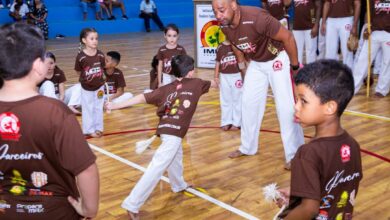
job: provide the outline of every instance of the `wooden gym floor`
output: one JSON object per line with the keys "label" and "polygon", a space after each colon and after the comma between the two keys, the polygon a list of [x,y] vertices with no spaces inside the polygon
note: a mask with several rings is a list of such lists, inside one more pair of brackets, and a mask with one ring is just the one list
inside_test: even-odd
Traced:
{"label": "wooden gym floor", "polygon": [[[199,188],[198,195],[171,192],[168,183],[161,181],[140,211],[142,219],[246,219],[242,216],[254,219],[271,219],[278,210],[275,205],[266,203],[263,198],[261,188],[270,183],[275,182],[282,187],[288,186],[290,182],[290,172],[283,170],[284,155],[280,137],[278,122],[270,90],[260,135],[260,147],[257,155],[235,159],[230,159],[226,156],[240,145],[240,131],[224,132],[218,128],[220,122],[219,91],[211,88],[210,92],[202,97],[192,121],[192,127],[183,140],[184,146],[184,174],[187,182]],[[122,200],[127,196],[143,173],[140,169],[146,168],[159,144],[156,140],[151,149],[140,155],[136,155],[134,151],[135,142],[150,137],[158,122],[155,112],[155,107],[148,105],[138,105],[127,109],[114,111],[110,114],[105,114],[104,123],[106,137],[88,140],[98,158],[97,163],[99,167],[101,184],[100,195],[100,207],[97,219],[114,220],[127,218],[125,210],[120,207]],[[357,197],[354,215],[355,220],[379,219],[390,220],[390,96],[381,99],[365,96],[365,88],[362,88],[349,105],[342,119],[343,126],[360,144],[362,149],[363,177]],[[119,67],[124,73],[127,85],[126,90],[138,95],[149,86],[150,61],[159,47],[164,44],[163,32],[151,32],[103,36],[99,37],[99,49],[105,53],[111,50],[119,51],[123,57]],[[60,40],[48,40],[47,49],[55,53],[58,66],[65,71],[67,79],[66,86],[77,83],[78,77],[73,70],[78,44],[78,38],[67,38]],[[179,43],[184,46],[190,56],[194,56],[193,30],[187,29],[182,31]],[[196,69],[197,77],[208,79],[213,79],[213,69]],[[313,135],[313,129],[305,129],[305,135],[309,136]]]}

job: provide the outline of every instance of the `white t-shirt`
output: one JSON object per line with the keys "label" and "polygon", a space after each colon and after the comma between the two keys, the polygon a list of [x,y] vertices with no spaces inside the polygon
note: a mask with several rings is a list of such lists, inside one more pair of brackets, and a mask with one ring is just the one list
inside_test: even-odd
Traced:
{"label": "white t-shirt", "polygon": [[156,10],[156,6],[153,0],[150,0],[149,3],[150,4],[146,4],[145,0],[143,0],[140,5],[140,10],[145,12],[148,13],[153,13],[154,11],[155,8]]}
{"label": "white t-shirt", "polygon": [[[21,7],[20,6],[19,14],[21,17],[25,17],[27,13],[28,14],[29,13],[29,9],[27,5],[28,4],[23,3]],[[11,7],[10,10],[11,14],[12,13],[15,11],[15,7],[16,3],[14,2]]]}

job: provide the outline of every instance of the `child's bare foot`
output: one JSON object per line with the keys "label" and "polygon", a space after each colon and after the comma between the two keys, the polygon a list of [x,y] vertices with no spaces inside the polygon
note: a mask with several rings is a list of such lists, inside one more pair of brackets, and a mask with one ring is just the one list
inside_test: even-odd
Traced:
{"label": "child's bare foot", "polygon": [[237,151],[232,152],[229,154],[229,158],[234,159],[232,158],[237,158],[242,156],[246,156],[246,154],[244,154],[239,150],[235,150]]}
{"label": "child's bare foot", "polygon": [[97,138],[99,138],[103,136],[103,132],[98,130],[97,131],[96,130],[94,134],[96,134]]}
{"label": "child's bare foot", "polygon": [[230,125],[227,125],[221,126],[221,129],[224,131],[228,131],[231,127],[233,125],[228,124]]}
{"label": "child's bare foot", "polygon": [[73,106],[68,106],[71,111],[76,115],[80,115],[83,114],[79,111]]}
{"label": "child's bare foot", "polygon": [[139,213],[134,213],[130,211],[127,211],[129,218],[129,220],[140,220]]}
{"label": "child's bare foot", "polygon": [[231,130],[233,131],[240,130],[240,128],[241,127],[232,125],[230,129]]}
{"label": "child's bare foot", "polygon": [[290,171],[291,169],[291,161],[286,163],[285,162],[284,169]]}

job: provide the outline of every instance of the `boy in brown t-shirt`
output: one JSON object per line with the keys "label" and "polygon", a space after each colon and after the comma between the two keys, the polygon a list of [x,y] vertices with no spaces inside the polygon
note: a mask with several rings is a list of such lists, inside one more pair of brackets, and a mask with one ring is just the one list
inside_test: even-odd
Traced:
{"label": "boy in brown t-shirt", "polygon": [[[45,77],[48,69],[44,62],[44,39],[39,29],[23,23],[16,23],[0,27],[0,81],[0,200],[0,219],[61,219],[78,220],[82,216],[90,218],[96,216],[98,208],[99,188],[99,180],[97,167],[95,162],[96,158],[85,140],[80,127],[74,115],[61,101],[38,95],[36,87]],[[16,65],[15,61],[24,60]]]}
{"label": "boy in brown t-shirt", "polygon": [[[291,189],[283,189],[279,191],[285,198],[285,202],[289,200],[287,208],[278,216],[283,219],[351,219],[362,173],[360,150],[359,144],[340,126],[340,118],[344,110],[354,94],[354,83],[351,70],[345,65],[333,60],[321,60],[305,66],[295,77],[297,102],[295,106],[295,120],[305,126],[315,126],[315,135],[310,142],[301,146],[292,161],[291,180]],[[286,203],[280,199],[279,205]]]}
{"label": "boy in brown t-shirt", "polygon": [[[105,87],[109,86],[107,87],[109,88],[105,88],[106,97],[109,97],[110,102],[115,102],[115,103],[124,101],[133,97],[133,94],[129,92],[124,92],[124,88],[126,87],[126,83],[124,77],[123,72],[119,69],[117,67],[119,64],[121,57],[120,53],[116,51],[109,51],[106,55],[105,68],[104,72],[106,79]],[[107,90],[108,92],[110,94],[107,94]]]}
{"label": "boy in brown t-shirt", "polygon": [[177,192],[185,190],[188,186],[183,177],[183,170],[182,159],[183,155],[181,142],[189,127],[193,115],[196,109],[197,103],[201,95],[208,92],[210,86],[217,87],[215,82],[206,81],[196,78],[192,78],[194,71],[194,60],[187,55],[177,55],[172,60],[172,72],[178,78],[170,84],[160,87],[152,92],[138,95],[131,99],[121,103],[107,103],[106,107],[108,110],[126,107],[141,103],[154,104],[158,106],[157,113],[160,119],[156,134],[160,136],[162,141],[146,171],[134,188],[129,196],[122,202],[122,207],[126,209],[132,219],[138,219],[138,213],[140,208],[152,192],[163,174],[167,169],[172,191]]}

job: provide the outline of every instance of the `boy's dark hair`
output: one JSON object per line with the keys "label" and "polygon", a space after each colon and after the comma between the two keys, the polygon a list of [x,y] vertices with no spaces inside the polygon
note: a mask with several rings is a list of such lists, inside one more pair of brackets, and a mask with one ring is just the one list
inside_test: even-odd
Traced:
{"label": "boy's dark hair", "polygon": [[179,28],[174,24],[169,24],[164,28],[164,32],[166,35],[168,30],[173,30],[177,32],[178,35],[179,33]]}
{"label": "boy's dark hair", "polygon": [[178,78],[182,78],[186,76],[190,71],[194,70],[194,59],[191,57],[187,55],[177,55],[173,57],[171,61],[171,65],[172,69],[171,72],[174,76]]}
{"label": "boy's dark hair", "polygon": [[107,56],[109,56],[113,59],[111,60],[114,60],[118,65],[121,59],[121,56],[119,52],[115,51],[109,51],[108,53],[107,51]]}
{"label": "boy's dark hair", "polygon": [[157,58],[157,55],[155,55],[152,60],[151,65],[151,67],[155,70],[157,70],[158,65],[159,61]]}
{"label": "boy's dark hair", "polygon": [[41,33],[40,29],[34,26],[23,23],[14,23],[12,24],[6,24],[0,28],[0,85],[2,85],[4,80],[9,80],[21,78],[27,75],[31,70],[34,61],[39,58],[44,61],[45,48],[43,35]]}
{"label": "boy's dark hair", "polygon": [[56,58],[54,54],[51,52],[47,51],[45,54],[45,58],[50,58],[54,60],[54,62],[56,62]]}
{"label": "boy's dark hair", "polygon": [[296,85],[303,84],[310,88],[320,99],[321,103],[323,104],[329,101],[334,101],[338,104],[337,115],[340,117],[344,111],[349,102],[352,98],[354,93],[354,81],[352,73],[349,67],[335,60],[320,60],[313,63],[307,65],[298,72],[294,79]]}

